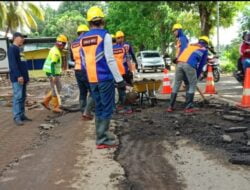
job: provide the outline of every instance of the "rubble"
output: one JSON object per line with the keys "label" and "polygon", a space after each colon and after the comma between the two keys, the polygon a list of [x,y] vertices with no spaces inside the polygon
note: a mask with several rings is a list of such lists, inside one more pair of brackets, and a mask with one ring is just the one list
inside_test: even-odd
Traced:
{"label": "rubble", "polygon": [[237,122],[243,121],[244,119],[244,117],[242,117],[231,115],[223,115],[223,118],[226,120]]}
{"label": "rubble", "polygon": [[229,159],[229,162],[233,163],[231,164],[246,165],[250,165],[250,155],[242,155],[244,156],[240,155],[233,155],[235,156],[231,156],[233,157]]}
{"label": "rubble", "polygon": [[54,128],[55,126],[51,124],[42,124],[39,126],[41,129],[48,130]]}
{"label": "rubble", "polygon": [[223,142],[230,143],[232,142],[232,138],[228,135],[223,135],[222,138],[223,138]]}
{"label": "rubble", "polygon": [[246,127],[230,127],[230,128],[223,130],[227,133],[241,132],[244,132],[248,130],[248,128]]}

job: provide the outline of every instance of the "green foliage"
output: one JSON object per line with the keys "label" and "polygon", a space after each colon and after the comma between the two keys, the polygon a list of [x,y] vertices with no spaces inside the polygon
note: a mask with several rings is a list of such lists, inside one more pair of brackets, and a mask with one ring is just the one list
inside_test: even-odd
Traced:
{"label": "green foliage", "polygon": [[[200,30],[200,34],[198,35],[204,34],[209,36],[209,35],[213,34],[217,21],[216,10],[217,12],[217,2],[215,1],[180,1],[176,2],[170,2],[169,5],[175,10],[188,11],[193,12],[191,13],[197,17],[198,16],[199,16],[200,22],[199,26]],[[229,27],[232,23],[234,18],[238,12],[238,11],[242,10],[246,2],[226,1],[221,1],[219,2],[220,10],[220,26],[227,27]]]}
{"label": "green foliage", "polygon": [[234,40],[233,41],[230,45],[227,45],[224,50],[222,55],[222,59],[224,60],[221,65],[222,70],[226,72],[231,72],[236,70],[238,58],[240,57],[239,52],[239,48],[241,41],[239,37],[238,39]]}
{"label": "green foliage", "polygon": [[[79,25],[82,24],[86,24],[86,21],[82,14],[78,11],[77,10],[67,11],[61,14],[56,14],[58,13],[54,10],[48,7],[45,8],[46,15],[45,18],[45,22],[40,24],[38,31],[39,36],[46,37],[55,37],[60,34],[64,34],[71,40],[75,39],[77,36],[76,30]],[[35,31],[32,31],[32,36],[37,36],[37,32],[36,34]]]}
{"label": "green foliage", "polygon": [[125,33],[127,40],[133,42],[134,47],[137,51],[145,49],[160,49],[163,53],[171,42],[173,42],[173,35],[171,31],[172,26],[174,23],[173,19],[175,14],[168,5],[164,2],[145,2],[143,3],[135,1],[137,2],[112,2],[108,3],[107,29],[112,33],[115,34],[116,31],[121,30]]}
{"label": "green foliage", "polygon": [[20,2],[14,1],[16,2],[5,1],[7,2],[0,2],[0,17],[1,15],[0,24],[0,28],[7,27],[3,29],[7,30],[6,31],[6,36],[10,29],[10,31],[16,30],[18,27],[22,27],[26,26],[33,29],[37,30],[37,23],[35,19],[36,18],[39,20],[43,21],[44,19],[44,14],[43,10],[39,7],[30,2]]}
{"label": "green foliage", "polygon": [[249,30],[250,28],[250,6],[246,6],[244,10],[242,12],[242,16],[239,20],[239,21],[241,24],[241,29],[242,31]]}

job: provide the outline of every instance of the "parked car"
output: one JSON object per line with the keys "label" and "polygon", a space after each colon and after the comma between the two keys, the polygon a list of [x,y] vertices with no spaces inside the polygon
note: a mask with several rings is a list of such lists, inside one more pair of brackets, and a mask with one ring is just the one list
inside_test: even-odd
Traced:
{"label": "parked car", "polygon": [[162,71],[164,70],[165,66],[164,60],[163,58],[158,51],[142,51],[137,54],[138,70],[138,72],[143,71],[141,72],[145,72],[145,70],[154,70],[156,73],[158,69]]}

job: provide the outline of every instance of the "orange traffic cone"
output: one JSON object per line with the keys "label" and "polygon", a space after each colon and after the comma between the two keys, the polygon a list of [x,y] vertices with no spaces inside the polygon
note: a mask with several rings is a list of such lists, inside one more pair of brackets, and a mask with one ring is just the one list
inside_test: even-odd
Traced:
{"label": "orange traffic cone", "polygon": [[250,108],[250,68],[247,68],[245,77],[244,82],[243,94],[241,103],[236,106],[238,106],[244,108]]}
{"label": "orange traffic cone", "polygon": [[171,94],[172,90],[170,83],[170,81],[168,75],[168,70],[166,69],[164,69],[163,83],[163,87],[161,93],[162,94]]}
{"label": "orange traffic cone", "polygon": [[207,77],[206,88],[204,93],[207,94],[215,94],[217,93],[215,89],[213,76],[212,67],[213,66],[208,65],[208,72]]}

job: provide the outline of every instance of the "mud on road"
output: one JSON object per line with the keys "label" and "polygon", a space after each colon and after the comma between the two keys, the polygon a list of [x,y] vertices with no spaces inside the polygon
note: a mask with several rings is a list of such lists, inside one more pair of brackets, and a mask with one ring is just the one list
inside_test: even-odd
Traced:
{"label": "mud on road", "polygon": [[[235,188],[243,190],[248,189],[250,184],[250,177],[249,166],[245,166],[250,164],[250,153],[243,153],[239,151],[242,147],[247,148],[247,144],[249,140],[248,134],[250,133],[250,114],[225,104],[222,104],[215,101],[208,105],[197,103],[200,111],[193,114],[184,114],[181,108],[182,103],[177,103],[178,110],[172,113],[166,113],[166,103],[160,102],[156,107],[142,110],[142,112],[134,115],[120,116],[115,115],[116,123],[116,133],[120,139],[120,145],[115,158],[122,166],[126,173],[127,180],[120,183],[120,189],[133,189],[137,190],[146,189],[169,189],[173,190],[178,189],[205,189],[235,189]],[[247,127],[241,132],[225,132],[232,127]],[[231,142],[223,138],[223,134],[231,137]],[[244,166],[233,165],[231,163],[244,164]],[[226,181],[229,183],[222,183]]]}

